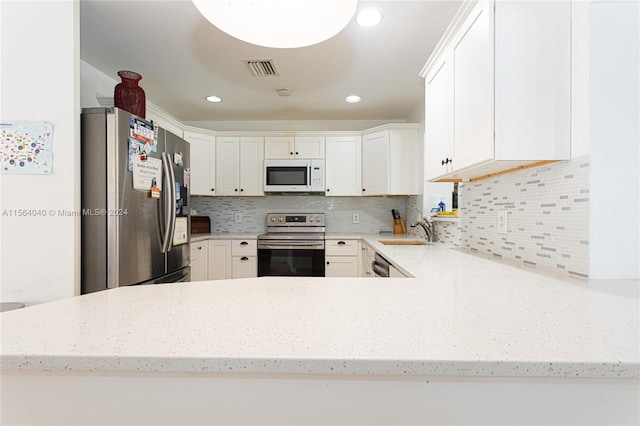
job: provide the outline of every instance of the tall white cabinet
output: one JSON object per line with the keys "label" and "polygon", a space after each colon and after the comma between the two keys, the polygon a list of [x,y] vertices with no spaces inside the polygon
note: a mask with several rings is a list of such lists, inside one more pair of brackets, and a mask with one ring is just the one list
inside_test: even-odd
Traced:
{"label": "tall white cabinet", "polygon": [[221,136],[216,138],[216,195],[231,196],[259,196],[264,195],[263,176],[264,144],[264,138],[260,137]]}
{"label": "tall white cabinet", "polygon": [[362,137],[362,189],[361,194],[365,196],[384,195],[409,195],[421,193],[422,169],[420,142],[418,136],[418,125],[402,123],[382,126],[366,131]]}
{"label": "tall white cabinet", "polygon": [[325,196],[357,196],[361,195],[362,183],[362,140],[361,136],[328,136],[326,139],[326,145],[325,178],[326,185]]}
{"label": "tall white cabinet", "polygon": [[425,174],[426,180],[470,180],[503,171],[547,161],[570,159],[571,89],[571,1],[514,2],[482,0],[464,3],[421,73],[425,80],[425,136],[427,156]]}
{"label": "tall white cabinet", "polygon": [[190,191],[191,195],[216,195],[215,188],[215,156],[216,152],[215,143],[215,136],[205,133],[189,131],[184,131],[184,138],[190,145]]}

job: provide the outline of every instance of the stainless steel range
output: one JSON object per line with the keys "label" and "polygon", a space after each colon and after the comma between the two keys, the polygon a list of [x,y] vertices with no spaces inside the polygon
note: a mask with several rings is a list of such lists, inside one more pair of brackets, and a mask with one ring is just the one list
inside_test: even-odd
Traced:
{"label": "stainless steel range", "polygon": [[266,218],[267,226],[267,233],[258,236],[258,276],[325,276],[325,213],[269,213]]}

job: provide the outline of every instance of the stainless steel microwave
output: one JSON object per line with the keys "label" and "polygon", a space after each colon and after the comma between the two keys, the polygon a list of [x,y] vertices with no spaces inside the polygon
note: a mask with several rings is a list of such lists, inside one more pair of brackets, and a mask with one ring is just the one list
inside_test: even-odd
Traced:
{"label": "stainless steel microwave", "polygon": [[321,159],[310,159],[306,160],[294,159],[284,159],[280,160],[264,160],[264,192],[325,192],[325,160]]}

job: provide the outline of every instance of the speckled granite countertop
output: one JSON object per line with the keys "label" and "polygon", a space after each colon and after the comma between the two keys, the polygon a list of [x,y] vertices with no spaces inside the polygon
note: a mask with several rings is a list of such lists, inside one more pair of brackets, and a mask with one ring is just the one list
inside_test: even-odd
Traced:
{"label": "speckled granite countertop", "polygon": [[386,246],[379,243],[380,236],[363,237],[394,264],[418,278],[261,278],[125,287],[2,313],[0,359],[5,370],[57,371],[231,373],[289,373],[426,376],[640,378],[639,331],[639,281],[582,280],[552,276],[436,246]]}

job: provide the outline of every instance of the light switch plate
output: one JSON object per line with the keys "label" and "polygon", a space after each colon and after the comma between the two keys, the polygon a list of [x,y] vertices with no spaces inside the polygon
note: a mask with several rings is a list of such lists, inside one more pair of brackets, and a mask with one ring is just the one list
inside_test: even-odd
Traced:
{"label": "light switch plate", "polygon": [[360,223],[360,218],[359,213],[353,213],[352,216],[352,223],[356,224],[359,223]]}
{"label": "light switch plate", "polygon": [[241,223],[242,221],[242,217],[241,213],[235,213],[234,218],[235,223]]}
{"label": "light switch plate", "polygon": [[505,210],[502,210],[498,211],[498,217],[497,232],[500,234],[507,234],[507,211]]}

